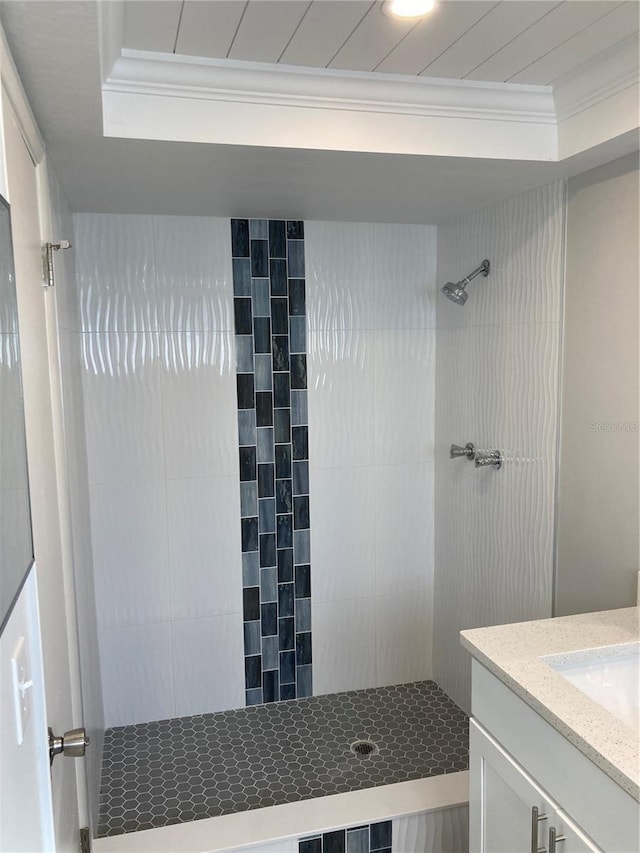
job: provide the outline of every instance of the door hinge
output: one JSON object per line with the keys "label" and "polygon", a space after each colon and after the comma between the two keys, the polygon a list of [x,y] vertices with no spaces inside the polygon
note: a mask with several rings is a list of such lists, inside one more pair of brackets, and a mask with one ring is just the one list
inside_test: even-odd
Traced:
{"label": "door hinge", "polygon": [[53,252],[58,250],[71,248],[71,243],[65,239],[58,242],[47,242],[44,247],[45,251],[44,258],[45,274],[43,286],[48,287],[53,287],[55,283],[53,256]]}
{"label": "door hinge", "polygon": [[80,853],[91,853],[91,842],[89,828],[87,827],[81,827],[80,830]]}

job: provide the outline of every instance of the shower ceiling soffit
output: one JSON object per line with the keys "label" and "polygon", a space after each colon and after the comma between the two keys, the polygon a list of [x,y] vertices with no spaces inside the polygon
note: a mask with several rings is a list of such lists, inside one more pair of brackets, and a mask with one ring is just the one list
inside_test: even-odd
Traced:
{"label": "shower ceiling soffit", "polygon": [[104,136],[111,137],[283,148],[558,162],[639,128],[638,42],[635,34],[549,86],[512,84],[336,70],[187,56],[122,48],[122,10],[119,3],[99,3]]}

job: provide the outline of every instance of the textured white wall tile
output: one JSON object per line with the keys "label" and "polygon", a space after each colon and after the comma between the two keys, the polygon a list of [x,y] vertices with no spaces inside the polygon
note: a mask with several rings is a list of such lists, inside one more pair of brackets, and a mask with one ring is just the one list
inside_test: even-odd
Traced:
{"label": "textured white wall tile", "polygon": [[[160,622],[170,645],[171,618],[185,619],[179,636],[186,642],[189,619],[231,612],[241,634],[241,581],[233,303],[229,220],[136,216],[78,215],[75,219],[75,244],[78,256],[78,296],[82,311],[82,347],[88,462],[92,482],[91,503],[99,623],[106,627]],[[141,671],[149,664],[146,698],[139,701],[134,689],[128,711],[125,692],[110,724],[161,718],[174,713],[172,653],[161,663],[149,642],[138,643],[139,633],[123,629],[119,652],[136,658]],[[186,674],[181,699],[184,707],[201,699],[203,686]],[[102,642],[106,672],[104,685],[117,676],[117,663],[110,656],[116,640]],[[240,688],[237,704],[242,705],[242,653],[237,665]],[[197,619],[200,631],[208,620]],[[225,691],[233,682],[224,676]],[[167,690],[173,703],[168,711]]]}
{"label": "textured white wall tile", "polygon": [[126,333],[84,334],[82,340],[84,369],[83,375],[89,483],[96,484],[136,479],[161,479],[164,475],[164,442],[162,428],[161,372],[158,356],[159,343],[157,333]]}
{"label": "textured white wall tile", "polygon": [[[419,226],[305,222],[309,340],[309,412],[312,536],[312,579],[314,604],[353,598],[361,608],[379,583],[380,607],[385,594],[404,595],[406,605],[416,591],[424,605],[413,605],[415,651],[402,655],[402,645],[406,638],[401,626],[387,619],[377,639],[382,661],[378,671],[371,669],[373,681],[347,681],[339,667],[333,679],[326,658],[321,683],[324,691],[399,682],[424,676],[430,669],[431,597],[433,578],[433,468],[419,463],[433,462],[434,426],[435,342],[434,318],[436,229]],[[335,627],[327,617],[314,624],[314,674],[327,647],[337,660],[337,637],[324,634]],[[404,619],[403,608],[395,601],[393,616]]]}
{"label": "textured white wall tile", "polygon": [[465,307],[457,306],[442,296],[437,301],[438,328],[460,327],[514,323],[554,322],[560,319],[562,291],[558,286],[558,277],[562,272],[565,190],[563,182],[557,182],[523,193],[440,227],[438,237],[438,287],[450,280],[455,282],[463,278],[480,265],[483,259],[489,259],[491,266],[489,276],[477,276],[467,287],[469,297]]}
{"label": "textured white wall tile", "polygon": [[505,322],[507,315],[507,305],[517,297],[517,284],[510,277],[511,251],[511,226],[507,202],[501,202],[474,214],[470,214],[438,228],[438,287],[442,287],[447,281],[457,282],[471,273],[487,258],[490,262],[490,272],[488,276],[479,275],[466,287],[469,297],[465,307],[454,304],[440,293],[437,302],[437,328],[464,327]]}
{"label": "textured white wall tile", "polygon": [[563,270],[565,203],[566,188],[562,180],[552,184],[536,188],[507,200],[505,207],[510,230],[511,248],[508,266],[509,286],[513,292],[507,301],[507,320],[514,323],[549,322],[561,321],[562,289],[558,287],[558,273]]}
{"label": "textured white wall tile", "polygon": [[[443,297],[438,303],[438,318],[445,326],[438,329],[436,387],[436,426],[434,678],[460,705],[468,709],[470,660],[459,644],[460,629],[549,616],[551,608],[559,346],[560,331],[557,319],[562,291],[563,262],[563,184],[559,183],[533,190],[440,228],[438,264],[442,280],[459,277],[461,259],[470,244],[476,252],[483,246],[509,249],[499,260],[496,276],[469,285],[470,297],[465,307],[454,306]],[[448,445],[471,441],[481,450],[502,449],[506,461],[501,471],[476,469],[464,459],[449,460]],[[452,323],[453,312],[470,319],[467,325]]]}
{"label": "textured white wall tile", "polygon": [[322,331],[308,332],[308,399],[312,466],[321,468],[371,465],[374,459],[375,367],[375,333],[368,331]]}
{"label": "textured white wall tile", "polygon": [[463,853],[469,849],[468,806],[432,811],[393,820],[392,837],[392,853]]}
{"label": "textured white wall tile", "polygon": [[436,256],[437,228],[432,226],[391,224],[373,224],[374,253],[374,285],[375,327],[379,329],[413,329],[436,328]]}
{"label": "textured white wall tile", "polygon": [[83,331],[153,331],[158,328],[156,278],[152,217],[148,216],[101,214],[75,214],[74,219],[76,270]]}
{"label": "textured white wall tile", "polygon": [[176,714],[180,716],[194,715],[238,708],[244,705],[244,671],[242,613],[200,619],[172,622],[173,642],[173,669],[174,673]]}
{"label": "textured white wall tile", "polygon": [[242,574],[240,521],[239,514],[240,501],[238,476],[221,478],[198,478],[167,481],[167,521],[172,619],[177,620],[192,619],[205,616],[234,613],[241,623],[242,600],[240,579]]}
{"label": "textured white wall tile", "polygon": [[375,469],[374,520],[375,580],[376,595],[381,596],[403,593],[421,593],[432,589],[434,544],[433,509],[434,467],[432,463],[380,466]]}
{"label": "textured white wall tile", "polygon": [[315,603],[341,599],[360,598],[374,594],[374,469],[364,468],[312,469],[310,476],[311,484],[310,508],[311,518],[312,597]]}
{"label": "textured white wall tile", "polygon": [[376,597],[376,686],[404,683],[431,678],[432,605],[431,590],[400,595],[386,595]]}
{"label": "textured white wall tile", "polygon": [[162,621],[170,618],[165,482],[130,482],[109,484],[91,487],[90,494],[98,624],[109,627]]}
{"label": "textured white wall tile", "polygon": [[433,460],[435,395],[433,391],[435,380],[435,330],[425,330],[379,331],[374,336],[375,366],[374,439],[376,465],[384,464],[413,463]]}
{"label": "textured white wall tile", "polygon": [[361,598],[342,601],[320,602],[312,593],[313,645],[313,668],[314,691],[316,695],[346,690],[355,690],[375,686],[375,661],[376,655],[375,632],[375,598]]}
{"label": "textured white wall tile", "polygon": [[105,717],[105,726],[112,727],[175,717],[173,677],[171,626],[169,622],[131,626],[120,626],[116,628],[102,628],[99,634]]}
{"label": "textured white wall tile", "polygon": [[234,335],[229,331],[187,332],[160,333],[161,380],[162,388],[162,419],[166,452],[166,478],[238,476],[238,453]]}
{"label": "textured white wall tile", "polygon": [[374,248],[373,225],[368,223],[305,222],[305,252],[307,276],[307,316],[308,328],[312,330],[370,329],[375,327],[375,307],[373,283],[374,264],[373,259]]}
{"label": "textured white wall tile", "polygon": [[155,216],[153,220],[157,269],[158,317],[159,329],[182,332],[212,330],[233,331],[233,289],[231,255],[230,226],[228,219],[199,217]]}

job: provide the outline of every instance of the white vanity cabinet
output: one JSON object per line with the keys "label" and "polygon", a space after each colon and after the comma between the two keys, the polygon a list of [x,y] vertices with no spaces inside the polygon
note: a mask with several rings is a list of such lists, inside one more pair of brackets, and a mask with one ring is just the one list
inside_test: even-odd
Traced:
{"label": "white vanity cabinet", "polygon": [[477,661],[472,662],[472,718],[470,724],[470,853],[580,853],[598,851],[602,853],[639,853],[639,806],[635,799],[590,760],[499,679]]}
{"label": "white vanity cabinet", "polygon": [[470,850],[474,853],[529,853],[545,851],[552,853],[554,841],[551,836],[555,833],[555,853],[584,853],[602,850],[585,836],[560,808],[536,783],[516,761],[475,721],[470,721],[470,783],[472,806],[470,817]]}

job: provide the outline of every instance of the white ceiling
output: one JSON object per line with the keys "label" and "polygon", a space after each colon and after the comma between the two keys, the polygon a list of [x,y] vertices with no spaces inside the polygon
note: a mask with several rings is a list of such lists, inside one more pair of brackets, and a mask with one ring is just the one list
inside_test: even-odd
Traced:
{"label": "white ceiling", "polygon": [[[291,218],[438,223],[563,175],[573,174],[638,148],[637,134],[628,134],[609,145],[559,163],[490,160],[291,149],[238,145],[217,145],[104,138],[102,133],[101,80],[97,10],[94,0],[15,0],[0,3],[0,19],[52,161],[73,209],[81,211],[231,216],[283,216]],[[197,50],[197,37],[212,45],[207,29],[189,16],[199,9],[211,12],[211,4],[198,0],[153,2],[145,0],[156,29],[171,32],[175,47],[176,35]],[[504,3],[464,2],[447,3],[445,9],[473,8],[528,7],[535,5],[599,9],[601,26],[615,15],[626,14],[632,3]],[[335,6],[341,23],[353,5],[386,21],[369,3],[316,0],[309,7],[297,33],[304,36],[303,24],[315,7]],[[235,31],[230,15],[247,4],[234,0],[216,3],[222,16],[215,30],[230,45]],[[344,39],[327,25],[317,24],[317,53],[298,53],[319,63],[322,44],[333,44],[334,55],[341,51]],[[292,50],[287,61],[292,62],[295,39],[280,39],[280,53]],[[133,38],[129,3],[126,9],[125,42]],[[492,41],[493,63],[510,52]],[[469,42],[461,54],[476,62]],[[234,39],[234,45],[250,45],[249,30],[243,40]],[[273,5],[267,0],[258,0],[248,6],[266,7]],[[290,0],[280,5],[295,8],[297,0]],[[454,44],[446,53],[455,56]]]}
{"label": "white ceiling", "polygon": [[125,5],[123,43],[126,48],[188,55],[360,71],[487,81],[547,85],[638,31],[639,7],[637,0],[502,0],[441,0],[430,15],[417,21],[392,18],[382,12],[382,3],[365,0],[165,0],[135,0]]}

